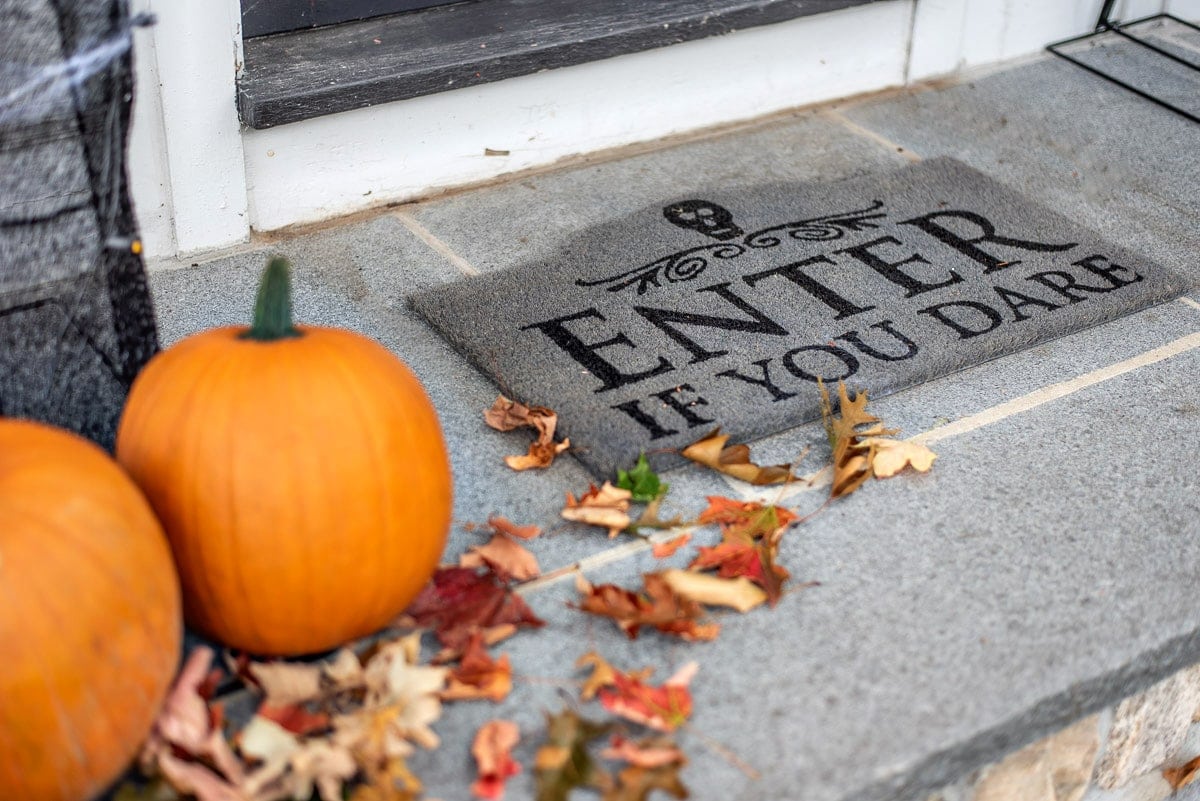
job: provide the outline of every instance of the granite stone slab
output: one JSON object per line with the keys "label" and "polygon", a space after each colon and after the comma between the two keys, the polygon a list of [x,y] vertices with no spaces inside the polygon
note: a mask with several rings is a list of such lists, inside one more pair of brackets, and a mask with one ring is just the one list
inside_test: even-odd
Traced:
{"label": "granite stone slab", "polygon": [[856,103],[841,109],[854,122],[926,157],[953,156],[1116,241],[1199,283],[1196,255],[1200,250],[1200,195],[1195,189],[1200,183],[1200,126],[1049,54],[1029,64],[932,90],[926,89]]}
{"label": "granite stone slab", "polygon": [[[648,633],[632,643],[610,623],[566,608],[576,594],[569,581],[527,595],[528,602],[549,624],[498,646],[514,664],[515,691],[505,703],[451,705],[436,728],[445,742],[439,751],[418,753],[410,763],[435,797],[466,798],[472,767],[467,748],[476,726],[493,717],[515,720],[524,736],[515,756],[527,766],[507,790],[515,798],[533,797],[529,765],[543,733],[542,712],[558,710],[575,694],[574,659],[593,648],[626,670],[652,665],[658,681],[692,658],[700,662],[692,723],[678,737],[692,759],[681,775],[699,801],[794,799],[809,801],[909,801],[1200,659],[1200,634],[1193,604],[1200,560],[1200,491],[1194,471],[1165,467],[1176,463],[1180,442],[1191,442],[1200,396],[1194,377],[1200,366],[1200,351],[1192,351],[940,444],[934,472],[871,484],[783,539],[779,560],[801,580],[819,579],[821,586],[785,596],[777,610],[718,616],[724,630],[713,644],[686,644]],[[665,565],[644,554],[589,573],[591,581],[635,585],[641,573]],[[705,743],[716,740],[761,775],[755,780]],[[584,714],[603,715],[596,705],[585,705]]]}
{"label": "granite stone slab", "polygon": [[714,189],[693,198],[663,201],[614,223],[582,231],[554,257],[415,294],[412,305],[479,367],[520,399],[552,406],[562,414],[560,429],[595,475],[608,476],[639,454],[682,447],[719,423],[739,441],[759,437],[820,416],[816,382],[845,380],[879,396],[1144,307],[1185,291],[1184,281],[953,160],[940,159],[885,174],[833,184],[774,184],[743,192]]}

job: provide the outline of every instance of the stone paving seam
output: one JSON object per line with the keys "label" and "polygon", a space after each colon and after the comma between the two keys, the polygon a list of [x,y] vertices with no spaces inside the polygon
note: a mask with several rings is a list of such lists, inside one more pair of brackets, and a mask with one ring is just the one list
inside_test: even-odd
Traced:
{"label": "stone paving seam", "polygon": [[819,115],[838,123],[859,137],[867,139],[877,143],[892,151],[897,153],[911,163],[917,163],[923,160],[922,156],[875,131],[860,125],[846,117],[834,108],[827,108],[820,111]]}
{"label": "stone paving seam", "polygon": [[[1068,380],[1047,386],[947,424],[914,435],[906,440],[925,444],[929,444],[975,431],[1133,371],[1174,357],[1200,347],[1200,332],[1196,332],[1119,362],[1105,366]],[[667,541],[694,527],[683,526],[654,533],[645,539],[602,550],[564,566],[552,570],[520,586],[517,591],[524,594],[557,584],[571,576],[643,553],[657,543]],[[742,501],[754,501],[777,504],[801,494],[828,486],[831,475],[830,468],[826,467],[801,477],[792,488],[759,489],[726,477],[726,482]],[[1200,302],[1180,297],[1181,302],[1200,310]]]}
{"label": "stone paving seam", "polygon": [[1200,311],[1200,302],[1187,297],[1183,297],[1178,300],[1186,305],[1190,306]]}
{"label": "stone paving seam", "polygon": [[480,275],[480,271],[418,221],[406,212],[397,209],[391,213],[396,218],[427,245],[449,261],[466,277],[474,277]]}

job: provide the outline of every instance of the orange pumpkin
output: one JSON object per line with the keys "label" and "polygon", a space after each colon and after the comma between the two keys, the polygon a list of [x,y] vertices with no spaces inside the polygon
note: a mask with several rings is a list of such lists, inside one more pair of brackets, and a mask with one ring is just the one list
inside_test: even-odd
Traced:
{"label": "orange pumpkin", "polygon": [[252,327],[224,327],[196,334],[153,358],[133,384],[118,430],[116,456],[143,489],[162,522],[174,552],[183,588],[185,618],[192,627],[230,646],[269,656],[319,652],[380,629],[405,608],[432,575],[444,547],[450,521],[452,484],[449,463],[436,414],[417,379],[403,363],[376,342],[347,330],[292,325],[287,263],[274,258],[263,275]]}
{"label": "orange pumpkin", "polygon": [[37,423],[0,418],[0,798],[75,801],[96,796],[123,771],[149,731],[177,667],[181,640],[180,592],[166,539],[150,508],[136,486],[101,449],[78,436]]}

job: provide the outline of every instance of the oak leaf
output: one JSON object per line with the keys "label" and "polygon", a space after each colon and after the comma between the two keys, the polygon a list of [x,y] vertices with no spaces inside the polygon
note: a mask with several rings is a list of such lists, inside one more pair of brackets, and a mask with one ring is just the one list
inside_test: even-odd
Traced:
{"label": "oak leaf", "polygon": [[662,559],[671,557],[690,542],[692,534],[689,532],[680,535],[669,540],[655,543],[652,549],[652,554],[655,558]]}
{"label": "oak leaf", "polygon": [[465,649],[458,667],[450,672],[446,689],[441,694],[442,701],[470,700],[485,699],[498,702],[507,697],[512,687],[512,670],[508,655],[501,655],[499,659],[493,660],[484,648],[482,632],[476,632]]}
{"label": "oak leaf", "polygon": [[692,698],[688,685],[699,669],[697,662],[689,662],[680,668],[661,686],[655,687],[631,675],[617,671],[614,676],[614,686],[600,689],[599,699],[602,706],[614,714],[637,723],[660,731],[669,732],[676,730],[687,721],[692,711]]}
{"label": "oak leaf", "polygon": [[577,588],[583,597],[576,608],[591,614],[611,618],[630,639],[636,639],[641,628],[647,626],[689,641],[705,641],[715,639],[721,629],[717,623],[699,623],[704,614],[702,605],[678,596],[663,579],[660,574],[648,573],[643,576],[644,592],[633,592],[611,584],[594,587],[581,576],[577,576]]}
{"label": "oak leaf", "polygon": [[539,406],[528,406],[499,395],[491,408],[483,412],[486,424],[497,430],[508,431],[524,427],[533,428],[539,437],[530,445],[527,455],[505,457],[506,464],[512,469],[518,471],[548,467],[559,453],[570,447],[569,439],[555,444],[554,437],[557,421],[557,414],[548,408]]}
{"label": "oak leaf", "polygon": [[566,496],[566,504],[560,513],[563,518],[570,521],[583,523],[608,529],[609,538],[612,538],[631,525],[632,521],[628,513],[632,492],[616,487],[606,481],[600,489],[593,485],[578,500],[569,492]]}
{"label": "oak leaf", "polygon": [[748,446],[744,444],[726,445],[730,435],[721,435],[719,427],[685,448],[681,452],[684,457],[722,473],[755,485],[766,485],[791,482],[796,480],[790,465],[759,466],[750,461],[750,451]]}
{"label": "oak leaf", "polygon": [[581,717],[568,708],[554,715],[547,714],[547,741],[535,752],[534,763],[537,801],[568,801],[571,790],[580,787],[607,788],[612,781],[603,770],[596,765],[586,747],[590,742],[606,734],[611,728],[610,724],[598,723]]}
{"label": "oak leaf", "polygon": [[506,780],[520,772],[521,766],[511,757],[511,751],[519,741],[519,730],[515,723],[502,720],[490,720],[477,731],[470,751],[478,766],[478,776],[471,786],[471,791],[476,797],[490,801],[499,801],[503,798]]}
{"label": "oak leaf", "polygon": [[899,440],[876,437],[869,437],[862,440],[863,444],[869,446],[869,456],[874,477],[882,479],[891,477],[902,471],[906,466],[910,466],[915,470],[922,473],[930,470],[937,455],[924,445],[910,440]]}
{"label": "oak leaf", "polygon": [[474,631],[483,630],[487,640],[487,631],[503,626],[524,627],[541,627],[545,623],[533,613],[526,603],[489,568],[483,571],[459,567],[444,567],[437,570],[431,580],[405,612],[401,622],[424,628],[432,628],[436,633],[438,640],[451,649],[460,650],[466,647]]}
{"label": "oak leaf", "polygon": [[766,591],[744,576],[733,578],[725,578],[695,571],[671,569],[662,573],[663,578],[671,589],[680,596],[699,603],[732,608],[741,613],[745,613],[767,601]]}

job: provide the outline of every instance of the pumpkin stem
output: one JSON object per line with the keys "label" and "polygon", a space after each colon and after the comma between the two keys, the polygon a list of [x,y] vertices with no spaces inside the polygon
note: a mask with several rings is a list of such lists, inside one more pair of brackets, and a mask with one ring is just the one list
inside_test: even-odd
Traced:
{"label": "pumpkin stem", "polygon": [[257,293],[252,326],[242,336],[242,338],[265,342],[301,336],[301,332],[295,328],[292,321],[290,267],[285,258],[277,256],[271,258],[263,274]]}

